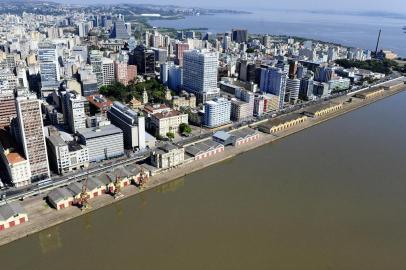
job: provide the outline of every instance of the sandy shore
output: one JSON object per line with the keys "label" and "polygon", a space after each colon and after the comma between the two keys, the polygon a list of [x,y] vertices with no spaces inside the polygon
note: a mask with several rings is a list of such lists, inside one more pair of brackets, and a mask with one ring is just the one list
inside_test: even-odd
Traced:
{"label": "sandy shore", "polygon": [[[375,102],[403,91],[406,89],[387,91],[384,95],[368,100],[362,100],[354,98],[351,103],[346,103],[349,97],[340,97],[335,100],[345,102],[342,110],[317,118],[310,118],[302,124],[293,127],[273,135],[260,133],[259,139],[248,144],[237,147],[228,147],[225,152],[216,155],[209,159],[192,162],[167,171],[159,175],[153,176],[141,190],[132,185],[126,188],[121,192],[126,196],[120,200],[126,199],[136,194],[163,184],[233,157],[253,149],[285,137],[344,114],[368,105]],[[92,208],[84,212],[75,207],[71,207],[60,211],[50,208],[42,197],[36,197],[25,200],[22,204],[28,213],[29,221],[21,225],[6,230],[0,233],[0,246],[35,233],[98,209],[116,202],[111,195],[103,195],[91,200],[90,203]]]}

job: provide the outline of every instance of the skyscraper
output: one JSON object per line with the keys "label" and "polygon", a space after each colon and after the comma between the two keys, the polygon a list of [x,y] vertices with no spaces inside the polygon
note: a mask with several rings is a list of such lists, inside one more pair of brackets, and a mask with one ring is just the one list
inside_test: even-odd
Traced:
{"label": "skyscraper", "polygon": [[41,88],[42,96],[46,96],[48,93],[53,91],[53,89],[58,88],[59,84],[60,76],[58,57],[56,47],[54,44],[46,42],[38,44],[38,57],[40,69],[41,83]]}
{"label": "skyscraper", "polygon": [[192,50],[184,53],[184,62],[183,85],[186,90],[195,94],[199,102],[204,102],[211,99],[216,98],[219,94],[219,89],[217,88],[218,68],[218,52],[210,52],[206,50]]}
{"label": "skyscraper", "polygon": [[299,96],[300,84],[300,80],[298,79],[293,79],[289,78],[287,79],[286,88],[285,101],[288,102],[294,103],[298,100]]}
{"label": "skyscraper", "polygon": [[17,84],[17,79],[15,75],[11,71],[7,69],[0,69],[0,128],[4,128],[9,126],[11,122],[12,118],[16,117],[16,112],[14,92],[16,88]]}
{"label": "skyscraper", "polygon": [[87,37],[89,33],[90,29],[90,27],[89,22],[83,21],[78,23],[79,37]]}
{"label": "skyscraper", "polygon": [[85,105],[86,99],[83,97],[72,92],[69,92],[63,95],[63,109],[65,116],[66,122],[67,122],[71,132],[76,133],[79,129],[86,128],[86,122]]}
{"label": "skyscraper", "polygon": [[97,82],[99,89],[103,84],[103,76],[102,61],[102,57],[103,55],[101,51],[95,50],[91,50],[89,55],[90,65],[91,63],[93,73],[96,75]]}
{"label": "skyscraper", "polygon": [[30,165],[32,177],[32,180],[41,180],[50,177],[50,174],[48,160],[46,145],[44,131],[40,102],[35,95],[29,94],[17,97],[16,101],[17,115],[17,127],[19,138],[17,138],[26,158]]}
{"label": "skyscraper", "polygon": [[248,41],[248,31],[244,29],[233,29],[232,32],[232,39],[234,42],[241,43],[247,43]]}
{"label": "skyscraper", "polygon": [[176,43],[175,46],[175,60],[177,65],[182,66],[183,64],[184,52],[188,50],[189,50],[189,44],[187,43]]}
{"label": "skyscraper", "polygon": [[143,45],[139,45],[134,50],[132,55],[130,55],[130,64],[135,64],[137,67],[137,72],[141,74],[147,75],[151,75],[155,73],[155,54],[153,50],[148,49]]}
{"label": "skyscraper", "polygon": [[260,88],[262,92],[270,93],[280,97],[279,102],[279,109],[282,109],[284,105],[287,77],[288,79],[288,71],[284,71],[279,68],[272,67],[268,68],[262,68],[261,71]]}
{"label": "skyscraper", "polygon": [[115,81],[114,62],[112,59],[108,58],[103,58],[102,61],[102,67],[103,81],[103,85],[110,85]]}
{"label": "skyscraper", "polygon": [[110,38],[119,39],[129,39],[130,37],[127,30],[125,22],[121,19],[117,19],[114,23],[114,25],[110,35]]}

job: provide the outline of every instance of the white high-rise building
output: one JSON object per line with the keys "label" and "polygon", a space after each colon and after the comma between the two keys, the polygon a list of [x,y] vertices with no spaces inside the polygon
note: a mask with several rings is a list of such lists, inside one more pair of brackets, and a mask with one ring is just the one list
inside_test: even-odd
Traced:
{"label": "white high-rise building", "polygon": [[107,58],[103,58],[102,61],[103,82],[103,85],[111,85],[115,80],[114,65],[114,61],[111,59]]}
{"label": "white high-rise building", "polygon": [[228,100],[224,98],[217,98],[206,102],[204,105],[205,112],[204,113],[204,125],[210,128],[218,127],[229,123],[230,122],[231,112],[231,102]]}
{"label": "white high-rise building", "polygon": [[38,180],[50,177],[47,151],[45,139],[42,115],[40,102],[35,95],[26,94],[22,96],[17,97],[16,102],[18,127],[17,125],[18,140],[24,152],[25,157],[28,161],[30,165],[32,180]]}
{"label": "white high-rise building", "polygon": [[91,29],[89,22],[84,21],[79,23],[78,22],[79,33],[79,37],[84,37],[88,36],[89,32]]}
{"label": "white high-rise building", "polygon": [[217,86],[218,70],[218,57],[219,57],[217,52],[210,52],[206,50],[193,50],[184,52],[183,67],[184,65],[183,80],[183,85],[186,90],[195,94],[200,102],[204,102],[211,99],[216,98],[219,94],[219,90]]}
{"label": "white high-rise building", "polygon": [[45,42],[38,45],[38,58],[40,70],[41,80],[41,91],[43,96],[45,96],[47,91],[51,91],[59,86],[60,76],[59,65],[57,51],[55,44]]}
{"label": "white high-rise building", "polygon": [[76,133],[79,129],[86,128],[86,122],[85,105],[86,99],[83,97],[72,92],[68,92],[63,96],[64,100],[64,104],[65,108],[64,107],[65,118],[69,126],[71,132]]}

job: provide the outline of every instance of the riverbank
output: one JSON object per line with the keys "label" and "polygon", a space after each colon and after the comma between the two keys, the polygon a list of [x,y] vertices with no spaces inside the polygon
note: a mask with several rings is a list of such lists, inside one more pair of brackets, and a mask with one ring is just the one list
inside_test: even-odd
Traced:
{"label": "riverbank", "polygon": [[[169,182],[173,180],[210,166],[271,142],[273,142],[308,128],[344,114],[368,105],[372,103],[406,90],[406,89],[400,89],[387,92],[383,95],[371,100],[364,100],[353,98],[352,103],[345,103],[343,109],[334,113],[315,119],[310,119],[302,124],[274,135],[260,134],[259,140],[253,142],[253,143],[236,148],[229,148],[224,152],[215,156],[211,160],[197,161],[193,162],[168,171],[166,173],[152,177],[143,190],[140,190],[133,186],[124,189],[123,193],[126,197],[124,199],[139,193]],[[49,207],[42,198],[32,198],[28,199],[22,203],[29,215],[29,222],[19,226],[12,228],[0,233],[0,246],[27,236],[90,212],[111,204],[117,201],[108,195],[104,195],[95,199],[91,200],[92,209],[83,213],[78,209],[74,207],[68,208],[61,211],[57,211]],[[349,97],[339,97],[337,101],[345,102]]]}

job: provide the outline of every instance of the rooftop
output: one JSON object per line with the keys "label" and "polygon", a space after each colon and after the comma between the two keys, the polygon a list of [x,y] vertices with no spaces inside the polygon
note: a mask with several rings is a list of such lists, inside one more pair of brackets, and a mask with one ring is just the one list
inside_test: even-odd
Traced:
{"label": "rooftop", "polygon": [[86,139],[91,139],[100,137],[113,135],[121,133],[123,133],[123,131],[114,125],[110,124],[110,125],[98,127],[96,128],[86,128],[80,129],[79,128],[78,133]]}
{"label": "rooftop", "polygon": [[175,110],[169,110],[171,111],[159,112],[151,115],[154,116],[156,118],[161,119],[173,117],[178,116],[184,114],[179,111]]}
{"label": "rooftop", "polygon": [[23,156],[16,152],[12,152],[6,155],[6,156],[9,163],[10,164],[15,164],[26,161],[26,160]]}
{"label": "rooftop", "polygon": [[341,104],[336,102],[330,101],[329,102],[325,102],[320,104],[318,104],[311,106],[305,110],[306,112],[311,113],[315,113],[319,111],[327,109]]}
{"label": "rooftop", "polygon": [[25,214],[26,212],[22,206],[17,202],[11,202],[13,203],[8,203],[4,205],[0,206],[0,220],[4,221],[7,220],[12,217],[19,214]]}
{"label": "rooftop", "polygon": [[300,118],[305,117],[304,115],[297,113],[291,113],[293,114],[284,115],[270,120],[260,125],[261,126],[267,128],[271,128],[271,127],[280,125]]}

